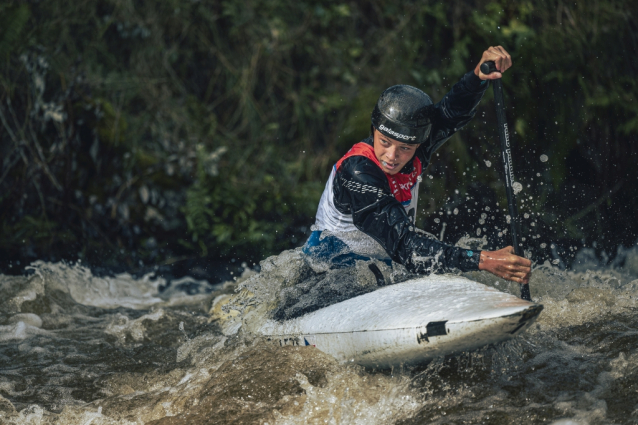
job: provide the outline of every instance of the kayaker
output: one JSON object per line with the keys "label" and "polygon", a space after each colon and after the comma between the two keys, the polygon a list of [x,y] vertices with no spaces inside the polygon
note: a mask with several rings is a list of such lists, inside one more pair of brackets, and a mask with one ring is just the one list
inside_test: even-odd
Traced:
{"label": "kayaker", "polygon": [[[426,274],[457,269],[462,271],[485,270],[503,278],[527,285],[531,272],[531,263],[528,259],[516,256],[511,246],[495,251],[475,251],[452,246],[441,242],[431,235],[414,227],[419,184],[434,152],[456,132],[465,126],[474,116],[478,105],[489,84],[488,80],[499,78],[512,64],[511,57],[503,47],[495,46],[484,51],[481,59],[473,71],[466,73],[438,103],[434,104],[428,95],[416,88],[406,85],[395,85],[384,91],[374,108],[371,118],[371,135],[355,145],[334,165],[320,201],[312,233],[302,250],[308,257],[334,268],[353,266],[356,260],[375,259],[403,264],[411,273]],[[487,61],[494,61],[499,72],[486,75],[480,71],[480,65]]]}

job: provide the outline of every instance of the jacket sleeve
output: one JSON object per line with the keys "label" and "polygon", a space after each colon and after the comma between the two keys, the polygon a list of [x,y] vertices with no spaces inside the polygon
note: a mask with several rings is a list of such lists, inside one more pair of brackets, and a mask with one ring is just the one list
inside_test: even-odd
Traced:
{"label": "jacket sleeve", "polygon": [[433,152],[435,151],[457,131],[461,129],[473,118],[476,113],[476,109],[489,85],[487,81],[480,80],[472,70],[464,75],[440,101],[434,105],[434,110],[432,119],[433,125],[429,139],[419,147],[420,152],[424,157],[423,159],[428,162]]}
{"label": "jacket sleeve", "polygon": [[473,251],[451,246],[417,232],[402,206],[391,193],[389,184],[383,172],[372,161],[362,156],[353,156],[344,160],[337,172],[333,183],[334,203],[337,209],[344,214],[352,214],[354,225],[382,245],[385,250],[394,261],[403,264],[412,273],[427,274],[434,272],[446,272],[456,268],[465,271],[477,270],[481,251]]}

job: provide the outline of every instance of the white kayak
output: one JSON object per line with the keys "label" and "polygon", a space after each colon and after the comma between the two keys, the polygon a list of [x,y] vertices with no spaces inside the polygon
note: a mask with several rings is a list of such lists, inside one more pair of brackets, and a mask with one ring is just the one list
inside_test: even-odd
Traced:
{"label": "white kayak", "polygon": [[352,362],[371,367],[388,367],[396,365],[416,363],[440,356],[469,350],[515,337],[531,325],[543,309],[542,305],[526,301],[514,296],[459,276],[434,275],[384,287],[372,292],[326,307],[298,318],[282,322],[271,320],[264,323],[259,330],[261,334],[284,345],[311,345],[343,362]]}

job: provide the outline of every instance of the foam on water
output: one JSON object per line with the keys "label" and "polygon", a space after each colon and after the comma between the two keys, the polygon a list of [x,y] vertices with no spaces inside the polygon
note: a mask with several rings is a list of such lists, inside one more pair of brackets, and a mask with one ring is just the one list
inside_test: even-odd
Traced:
{"label": "foam on water", "polygon": [[[600,265],[589,250],[580,251],[573,270],[564,271],[549,263],[535,266],[530,284],[534,298],[546,307],[536,324],[522,336],[502,344],[436,360],[415,368],[387,371],[365,370],[353,364],[341,364],[313,347],[276,347],[251,333],[284,299],[291,299],[291,288],[304,279],[307,267],[295,250],[262,261],[260,274],[247,270],[241,279],[216,286],[189,278],[170,283],[150,275],[137,279],[127,274],[99,278],[82,266],[34,262],[28,276],[0,276],[0,424],[118,424],[263,423],[274,424],[337,423],[417,424],[422,423],[545,423],[562,424],[638,423],[638,248],[622,250],[611,265]],[[518,294],[518,286],[485,273],[475,272],[464,275],[500,290]],[[359,267],[349,283],[353,289],[375,284],[367,267]],[[397,282],[406,277],[401,270],[383,269],[387,282]]]}

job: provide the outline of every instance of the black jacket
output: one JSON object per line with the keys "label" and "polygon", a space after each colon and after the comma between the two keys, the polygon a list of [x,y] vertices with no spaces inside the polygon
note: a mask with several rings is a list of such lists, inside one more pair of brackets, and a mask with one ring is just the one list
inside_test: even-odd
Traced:
{"label": "black jacket", "polygon": [[[352,156],[345,159],[337,171],[333,184],[334,204],[339,211],[345,214],[352,214],[354,225],[360,230],[379,242],[394,261],[405,265],[408,270],[414,273],[427,274],[434,272],[445,272],[455,268],[464,271],[477,270],[481,252],[450,246],[416,231],[403,206],[392,194],[388,181],[382,169],[368,158],[361,156]],[[462,77],[435,107],[432,130],[428,139],[419,146],[415,154],[421,161],[425,171],[434,152],[457,131],[467,124],[475,115],[477,106],[488,86],[488,82],[483,82],[470,71]],[[382,190],[384,196],[379,197],[376,191],[353,191],[349,189],[358,185],[372,186]],[[408,174],[413,171],[413,165],[411,160],[400,172]],[[373,144],[372,137],[363,141],[369,144]]]}

